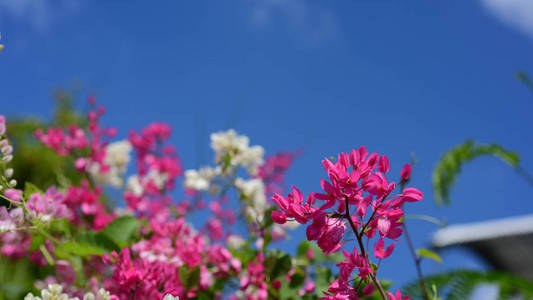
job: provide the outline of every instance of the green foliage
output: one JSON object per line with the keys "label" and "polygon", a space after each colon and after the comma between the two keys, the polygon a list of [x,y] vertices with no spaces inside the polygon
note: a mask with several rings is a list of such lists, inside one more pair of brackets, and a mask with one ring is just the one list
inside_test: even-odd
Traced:
{"label": "green foliage", "polygon": [[416,252],[419,257],[431,259],[438,262],[442,264],[443,262],[442,258],[436,253],[435,252],[425,248],[420,248],[416,250]]}
{"label": "green foliage", "polygon": [[450,204],[450,188],[454,185],[463,165],[481,156],[495,156],[514,168],[519,168],[519,154],[505,149],[497,144],[480,144],[470,140],[455,147],[444,154],[433,171],[433,184],[435,201],[439,205],[445,203]]}
{"label": "green foliage", "polygon": [[75,170],[72,158],[64,157],[57,154],[52,150],[40,143],[34,136],[36,129],[45,129],[50,126],[61,126],[76,125],[81,126],[87,123],[87,119],[74,110],[72,91],[59,90],[54,93],[54,97],[56,104],[53,121],[46,122],[38,118],[11,118],[8,123],[7,130],[7,134],[15,149],[15,154],[10,166],[15,169],[14,177],[17,181],[19,187],[25,186],[25,182],[31,182],[37,186],[45,189],[53,185],[61,187],[62,185],[61,179],[68,178],[74,183],[78,183],[83,176]]}
{"label": "green foliage", "polygon": [[279,277],[288,273],[292,266],[291,256],[282,252],[278,250],[272,250],[268,252],[268,253],[265,259],[264,266],[265,264],[265,272],[268,276],[271,281],[275,281]]}
{"label": "green foliage", "polygon": [[515,74],[516,78],[520,81],[533,93],[533,83],[530,78],[525,72],[521,71],[520,71]]}
{"label": "green foliage", "polygon": [[85,258],[91,255],[98,255],[100,256],[106,253],[106,249],[105,249],[85,243],[67,241],[59,244],[55,250],[55,255],[60,258],[69,259],[70,255],[74,255],[83,258]]}
{"label": "green foliage", "polygon": [[182,265],[179,269],[179,274],[180,280],[185,288],[187,290],[194,286],[198,285],[198,283],[200,275],[200,269],[197,265],[195,268],[191,269],[186,265]]}
{"label": "green foliage", "polygon": [[140,226],[140,221],[136,217],[132,216],[123,216],[118,218],[117,218],[110,223],[102,230],[101,234],[108,238],[121,248],[129,245],[132,241],[134,236],[137,232]]}
{"label": "green foliage", "polygon": [[34,290],[33,283],[33,277],[39,274],[39,268],[35,267],[29,260],[23,259],[13,261],[6,257],[0,256],[0,299],[23,299],[23,294]]}
{"label": "green foliage", "polygon": [[[499,299],[503,300],[508,299],[514,299],[517,295],[521,295],[526,299],[533,299],[533,283],[525,279],[505,273],[496,271],[483,272],[467,270],[457,270],[431,276],[424,277],[426,284],[430,286],[435,286],[434,295],[436,295],[435,291],[438,290],[440,298],[446,300],[460,300],[469,299],[476,288],[481,284],[493,284],[499,287]],[[414,300],[419,299],[423,299],[422,291],[417,280],[406,285],[402,290],[408,294]]]}

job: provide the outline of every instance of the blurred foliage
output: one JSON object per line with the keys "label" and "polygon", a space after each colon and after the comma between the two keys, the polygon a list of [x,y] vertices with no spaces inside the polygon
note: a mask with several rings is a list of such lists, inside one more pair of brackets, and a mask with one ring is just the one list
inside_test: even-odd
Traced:
{"label": "blurred foliage", "polygon": [[454,185],[463,165],[481,156],[493,156],[498,158],[527,177],[527,174],[519,166],[520,157],[516,152],[510,151],[497,144],[480,144],[471,140],[465,142],[456,146],[444,154],[433,171],[432,179],[434,192],[435,201],[437,205],[445,204],[450,204],[450,190]]}
{"label": "blurred foliage", "polygon": [[62,90],[58,90],[53,94],[56,105],[53,119],[49,122],[36,118],[10,118],[8,122],[7,131],[9,138],[15,149],[15,154],[11,166],[15,169],[14,178],[18,181],[17,187],[24,187],[26,182],[30,182],[44,190],[53,185],[60,186],[65,186],[67,178],[77,184],[81,179],[81,174],[75,170],[72,158],[63,157],[57,154],[51,149],[45,146],[34,137],[34,132],[40,128],[44,130],[51,126],[66,126],[74,124],[80,126],[84,126],[87,122],[86,118],[75,111],[73,105],[74,101],[72,92]]}
{"label": "blurred foliage", "polygon": [[[483,272],[468,270],[457,270],[425,277],[425,282],[430,286],[435,285],[438,291],[440,297],[444,300],[459,300],[470,299],[476,289],[482,285],[492,285],[498,288],[498,299],[533,299],[533,283],[525,279],[505,273],[496,271]],[[417,279],[406,285],[402,290],[410,296],[412,300],[423,299],[422,292]]]}
{"label": "blurred foliage", "polygon": [[520,71],[515,74],[516,78],[520,81],[533,93],[533,83],[530,78],[525,72],[521,71]]}

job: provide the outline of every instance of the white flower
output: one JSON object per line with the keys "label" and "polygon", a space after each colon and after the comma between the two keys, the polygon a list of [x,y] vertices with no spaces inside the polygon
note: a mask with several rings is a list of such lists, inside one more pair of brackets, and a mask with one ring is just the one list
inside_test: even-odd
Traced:
{"label": "white flower", "polygon": [[45,289],[41,290],[41,294],[42,300],[69,300],[69,298],[67,294],[62,293],[63,289],[61,285],[57,284],[49,284],[47,288],[48,289]]}
{"label": "white flower", "polygon": [[238,177],[235,181],[235,186],[241,193],[245,198],[249,200],[250,204],[251,205],[247,206],[245,211],[248,216],[255,220],[262,221],[264,212],[269,206],[266,200],[265,193],[265,188],[264,184],[262,180],[258,178],[247,180]]}
{"label": "white flower", "polygon": [[198,170],[189,170],[185,171],[184,187],[200,191],[206,191],[210,188],[210,184],[213,179],[217,174],[217,170],[220,168],[215,169],[208,167],[203,167]]}
{"label": "white flower", "polygon": [[109,292],[102,288],[100,288],[98,292],[98,294],[102,300],[110,300],[111,297],[110,292]]}
{"label": "white flower", "polygon": [[4,175],[6,178],[10,178],[12,177],[14,172],[12,168],[7,168],[6,170],[5,168]]}
{"label": "white flower", "polygon": [[[63,289],[61,285],[57,284],[49,284],[47,288],[41,290],[41,297],[37,297],[30,293],[25,296],[24,300],[81,300],[77,297],[70,298],[66,293],[62,293]],[[110,300],[111,297],[109,292],[108,292],[102,288],[98,292],[98,298],[91,292],[85,293],[83,300]]]}
{"label": "white flower", "polygon": [[253,176],[257,173],[258,167],[264,163],[263,159],[264,149],[260,146],[249,147],[249,138],[243,135],[239,135],[232,129],[225,132],[220,132],[211,134],[211,146],[215,153],[215,162],[218,164],[226,164],[226,158],[230,157],[229,167],[233,167],[241,166],[246,168],[249,174]]}
{"label": "white flower", "polygon": [[144,192],[144,187],[147,183],[151,181],[157,188],[161,190],[163,189],[168,178],[168,175],[165,173],[161,173],[155,170],[150,170],[147,175],[141,178],[137,175],[133,175],[128,178],[126,185],[125,190],[130,192],[137,196],[141,196]]}
{"label": "white flower", "polygon": [[179,300],[179,297],[178,296],[174,296],[171,294],[166,294],[163,298],[163,300]]}
{"label": "white flower", "polygon": [[24,300],[42,300],[41,298],[33,295],[32,293],[28,293],[24,298]]}
{"label": "white flower", "polygon": [[131,159],[130,153],[132,149],[131,144],[126,140],[121,140],[107,145],[105,152],[104,163],[110,167],[106,172],[101,172],[101,165],[96,162],[88,162],[87,171],[96,182],[100,184],[110,185],[117,188],[123,187],[123,175],[126,173],[127,167]]}
{"label": "white flower", "polygon": [[211,146],[217,155],[224,155],[229,152],[239,152],[243,151],[248,148],[249,144],[249,138],[243,135],[239,135],[232,129],[225,132],[221,131],[221,132],[211,134]]}
{"label": "white flower", "polygon": [[227,243],[228,247],[233,249],[237,249],[241,248],[244,244],[245,242],[244,240],[241,236],[237,235],[230,235],[227,239]]}
{"label": "white flower", "polygon": [[132,149],[131,144],[126,140],[121,140],[107,145],[106,150],[105,162],[118,168],[121,173],[125,173],[128,165],[131,159],[130,153]]}
{"label": "white flower", "polygon": [[89,292],[85,294],[83,298],[83,300],[94,300],[96,299],[94,294],[91,292]]}
{"label": "white flower", "polygon": [[257,174],[259,166],[260,166],[264,163],[263,159],[264,151],[263,147],[259,146],[254,146],[247,149],[241,153],[236,157],[237,163],[238,164],[246,167],[249,174],[253,176]]}
{"label": "white flower", "polygon": [[138,175],[133,175],[129,177],[126,184],[126,191],[128,191],[132,193],[136,196],[140,196],[142,195],[144,190],[142,185],[141,184]]}

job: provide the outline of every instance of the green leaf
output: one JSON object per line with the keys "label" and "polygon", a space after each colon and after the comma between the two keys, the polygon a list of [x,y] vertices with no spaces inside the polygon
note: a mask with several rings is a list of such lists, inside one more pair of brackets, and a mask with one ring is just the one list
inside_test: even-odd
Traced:
{"label": "green leaf", "polygon": [[82,257],[86,257],[90,255],[102,255],[106,253],[106,249],[104,249],[87,244],[82,243],[70,242],[65,242],[60,244],[59,244],[55,251],[57,256],[63,256],[66,254],[70,254]]}
{"label": "green leaf", "polygon": [[106,235],[101,232],[87,231],[81,231],[76,234],[76,241],[80,243],[91,245],[96,247],[104,249],[108,252],[113,251],[111,250],[120,251],[121,247],[117,244],[110,238]]}
{"label": "green leaf", "polygon": [[35,194],[33,193],[38,193],[42,194],[43,193],[41,189],[40,189],[29,181],[26,181],[24,184],[24,198],[27,200],[29,200],[30,195]]}
{"label": "green leaf", "polygon": [[265,229],[271,227],[274,223],[271,216],[272,211],[277,210],[277,207],[273,206],[271,206],[271,207],[266,210],[265,210],[263,218],[264,222],[264,227]]}
{"label": "green leaf", "polygon": [[328,287],[332,281],[332,273],[329,267],[315,266],[315,278],[316,278],[315,282],[317,294],[322,295],[323,291],[327,291]]}
{"label": "green leaf", "polygon": [[121,248],[128,246],[140,226],[140,221],[132,216],[123,216],[114,220],[110,223],[102,230],[102,234],[109,238],[114,242]]}
{"label": "green leaf", "polygon": [[444,263],[442,259],[438,254],[431,250],[424,248],[420,248],[416,250],[417,255],[421,257],[431,259],[436,261],[440,263]]}
{"label": "green leaf", "polygon": [[302,240],[298,246],[297,251],[297,255],[300,257],[306,257],[306,254],[307,252],[310,248],[311,246],[309,241],[303,240],[303,242]]}
{"label": "green leaf", "polygon": [[30,245],[29,252],[32,252],[38,249],[45,241],[45,237],[39,234],[33,234],[31,237],[31,241]]}
{"label": "green leaf", "polygon": [[271,233],[268,232],[264,234],[263,239],[263,244],[262,248],[264,252],[265,251],[272,240],[272,238],[273,238]]}
{"label": "green leaf", "polygon": [[[471,296],[478,286],[487,284],[494,285],[498,288],[500,294],[498,299],[531,299],[533,296],[533,283],[525,279],[499,271],[492,271],[484,272],[468,270],[457,270],[424,277],[427,286],[435,286],[439,293],[438,299],[446,299],[455,300],[472,299]],[[413,300],[420,299],[424,299],[423,293],[420,287],[418,280],[414,280],[402,288],[402,291],[409,295]]]}
{"label": "green leaf", "polygon": [[278,257],[271,272],[270,277],[271,280],[275,280],[279,276],[287,274],[291,268],[292,267],[291,256],[287,254]]}
{"label": "green leaf", "polygon": [[293,275],[291,275],[291,282],[290,280],[289,286],[292,288],[298,288],[304,283],[305,279],[305,274],[299,269],[295,271]]}
{"label": "green leaf", "polygon": [[444,203],[448,204],[451,202],[450,197],[450,188],[454,185],[463,165],[481,156],[493,156],[498,158],[512,167],[518,170],[519,166],[519,155],[515,152],[507,150],[497,144],[480,144],[473,141],[469,140],[453,148],[444,154],[433,171],[432,180],[436,205],[440,205]]}
{"label": "green leaf", "polygon": [[192,287],[197,285],[199,280],[200,274],[200,268],[197,266],[191,270],[192,269],[189,269],[187,265],[183,265],[179,268],[178,272],[180,279],[186,290],[190,289]]}

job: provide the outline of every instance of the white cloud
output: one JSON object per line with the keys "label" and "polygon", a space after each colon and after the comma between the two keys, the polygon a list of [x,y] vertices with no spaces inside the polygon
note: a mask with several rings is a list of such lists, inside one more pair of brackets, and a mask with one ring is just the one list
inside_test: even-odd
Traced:
{"label": "white cloud", "polygon": [[8,17],[20,22],[27,23],[34,29],[38,31],[42,31],[46,29],[52,21],[78,12],[80,8],[82,0],[10,0],[0,0],[0,21]]}
{"label": "white cloud", "polygon": [[503,22],[516,29],[522,31],[532,38],[533,38],[533,0],[481,0],[484,6],[493,14]]}
{"label": "white cloud", "polygon": [[316,44],[326,41],[336,36],[340,30],[336,19],[333,13],[324,7],[313,4],[305,0],[251,0],[252,6],[252,13],[251,18],[253,23],[258,27],[263,28],[275,22],[283,22],[292,33],[296,33],[309,42]]}

